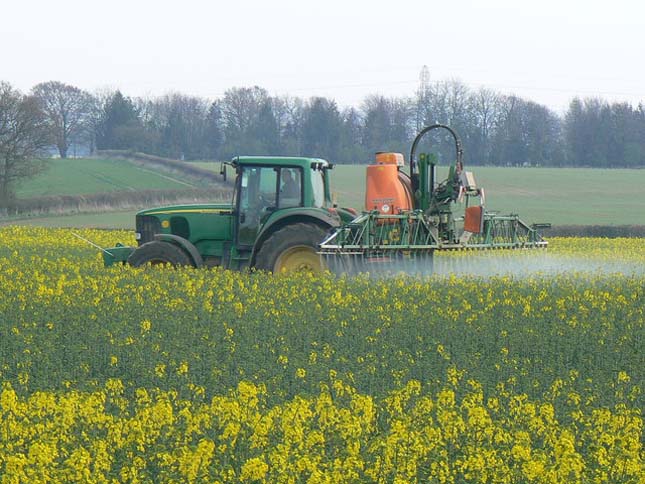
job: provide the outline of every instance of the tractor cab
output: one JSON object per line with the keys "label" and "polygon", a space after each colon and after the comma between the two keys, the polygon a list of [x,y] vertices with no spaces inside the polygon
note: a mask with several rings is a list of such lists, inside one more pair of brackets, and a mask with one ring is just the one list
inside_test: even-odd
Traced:
{"label": "tractor cab", "polygon": [[233,205],[237,215],[236,244],[240,250],[253,249],[258,235],[269,221],[288,213],[296,213],[306,208],[325,210],[331,208],[332,204],[329,189],[328,175],[329,163],[324,160],[304,158],[274,157],[237,157],[230,164],[235,168],[237,173]]}

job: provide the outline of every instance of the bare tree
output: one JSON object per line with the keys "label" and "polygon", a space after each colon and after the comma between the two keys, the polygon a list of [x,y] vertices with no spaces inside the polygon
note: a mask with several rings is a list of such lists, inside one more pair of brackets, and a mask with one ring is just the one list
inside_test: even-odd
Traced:
{"label": "bare tree", "polygon": [[403,152],[409,144],[411,134],[416,126],[417,121],[414,102],[410,99],[404,98],[386,98],[380,95],[370,95],[365,98],[361,108],[364,120],[364,128],[362,136],[363,145],[370,158],[374,152],[385,150]]}
{"label": "bare tree", "polygon": [[481,88],[469,96],[468,107],[472,117],[473,127],[470,142],[472,154],[469,161],[474,160],[479,163],[486,164],[491,162],[490,155],[490,150],[496,122],[499,115],[500,103],[500,96],[495,92],[489,89]]}
{"label": "bare tree", "polygon": [[297,97],[283,96],[274,100],[274,107],[280,130],[280,142],[286,155],[298,155],[302,152],[301,148],[302,142],[301,135],[304,116],[305,111],[304,106],[304,101]]}
{"label": "bare tree", "polygon": [[44,166],[44,162],[40,157],[51,143],[45,120],[38,101],[33,96],[25,96],[11,87],[8,83],[0,82],[0,207],[6,208],[10,205],[14,197],[15,184],[21,180],[28,178],[39,172]]}
{"label": "bare tree", "polygon": [[36,85],[31,92],[39,101],[45,114],[48,126],[61,158],[66,158],[71,142],[88,136],[93,102],[90,94],[75,87],[56,81],[50,81]]}
{"label": "bare tree", "polygon": [[470,94],[468,87],[458,80],[452,80],[447,83],[448,95],[448,124],[452,127],[466,134],[469,122],[469,115],[467,107],[467,101]]}
{"label": "bare tree", "polygon": [[115,91],[107,88],[93,91],[90,97],[90,104],[88,107],[88,115],[86,123],[88,134],[87,140],[89,145],[89,150],[90,154],[94,154],[98,148],[97,144],[97,140],[104,135],[103,131],[105,118],[105,108],[109,102],[115,95]]}
{"label": "bare tree", "polygon": [[303,115],[302,134],[302,153],[306,156],[316,156],[332,160],[338,159],[340,135],[342,128],[342,119],[335,101],[322,97],[312,97],[305,106]]}
{"label": "bare tree", "polygon": [[240,153],[240,150],[248,150],[249,145],[254,142],[253,138],[250,132],[252,127],[257,121],[261,107],[269,96],[266,90],[259,87],[255,86],[251,88],[235,88],[227,90],[221,102],[222,117],[225,131],[226,140],[224,150],[226,157],[235,155]]}

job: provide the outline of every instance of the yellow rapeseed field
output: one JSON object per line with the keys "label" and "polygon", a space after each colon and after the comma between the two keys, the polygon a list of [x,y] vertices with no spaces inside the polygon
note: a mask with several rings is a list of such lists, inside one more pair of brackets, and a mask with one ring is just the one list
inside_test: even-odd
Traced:
{"label": "yellow rapeseed field", "polygon": [[[427,278],[391,277],[276,276],[215,270],[116,267],[103,269],[100,254],[68,230],[12,227],[0,229],[0,483],[91,482],[230,482],[645,483],[643,439],[645,308],[645,243],[637,239],[553,239],[547,252],[499,253],[489,260],[459,252],[436,257],[440,275]],[[101,245],[135,241],[127,232],[80,230],[81,235]],[[452,269],[468,272],[501,272],[487,277],[450,275]],[[537,273],[501,269],[530,267],[535,262]]]}

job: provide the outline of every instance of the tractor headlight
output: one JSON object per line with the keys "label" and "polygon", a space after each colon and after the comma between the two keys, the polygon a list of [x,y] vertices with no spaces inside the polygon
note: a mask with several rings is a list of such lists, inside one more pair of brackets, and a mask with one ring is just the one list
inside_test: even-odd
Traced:
{"label": "tractor headlight", "polygon": [[137,241],[141,240],[142,236],[140,232],[135,232],[135,238]]}

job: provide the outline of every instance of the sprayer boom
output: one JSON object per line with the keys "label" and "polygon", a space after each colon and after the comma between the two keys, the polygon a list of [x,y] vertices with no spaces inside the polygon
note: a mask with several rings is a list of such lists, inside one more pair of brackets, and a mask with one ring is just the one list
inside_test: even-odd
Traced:
{"label": "sprayer boom", "polygon": [[[516,214],[502,215],[486,211],[484,204],[484,190],[477,186],[472,173],[463,170],[461,142],[455,131],[447,126],[436,124],[422,129],[413,142],[410,157],[410,176],[401,171],[403,156],[393,153],[378,153],[376,164],[368,166],[367,176],[366,209],[352,221],[334,230],[320,245],[319,253],[331,269],[338,272],[361,269],[368,263],[385,263],[397,261],[397,270],[413,270],[424,263],[424,273],[431,264],[434,252],[438,250],[546,248],[547,243],[537,231],[538,226],[528,226]],[[416,154],[417,149],[423,136],[435,129],[447,129],[455,141],[456,160],[449,170],[448,178],[440,183],[436,182],[436,156],[429,154]],[[455,214],[455,206],[464,205],[463,215]],[[549,225],[541,224],[541,229]]]}

